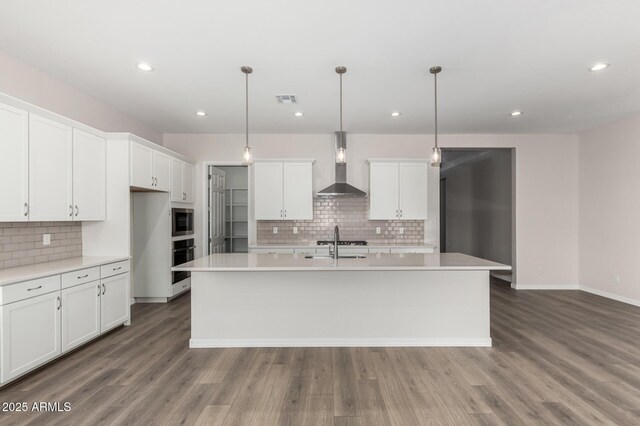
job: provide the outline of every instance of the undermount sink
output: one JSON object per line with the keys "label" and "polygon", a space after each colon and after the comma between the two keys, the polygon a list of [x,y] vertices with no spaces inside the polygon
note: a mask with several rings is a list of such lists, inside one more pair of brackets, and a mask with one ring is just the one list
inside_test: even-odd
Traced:
{"label": "undermount sink", "polygon": [[[338,259],[362,259],[367,257],[365,255],[357,254],[346,254],[344,255],[340,255],[339,254]],[[334,257],[330,255],[321,255],[317,254],[315,255],[306,255],[305,258],[308,259],[317,259],[328,258],[330,259]]]}

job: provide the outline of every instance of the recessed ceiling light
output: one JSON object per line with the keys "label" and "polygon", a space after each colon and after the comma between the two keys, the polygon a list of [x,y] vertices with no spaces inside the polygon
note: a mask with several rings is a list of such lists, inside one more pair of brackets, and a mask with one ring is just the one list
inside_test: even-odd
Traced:
{"label": "recessed ceiling light", "polygon": [[143,71],[153,71],[154,69],[153,67],[146,63],[145,63],[142,62],[137,64],[137,68]]}
{"label": "recessed ceiling light", "polygon": [[596,64],[595,64],[589,68],[589,71],[595,72],[596,71],[600,71],[605,69],[609,67],[611,65],[607,63],[598,63]]}
{"label": "recessed ceiling light", "polygon": [[399,112],[392,112],[390,115],[393,117],[397,117],[401,115],[401,113]]}
{"label": "recessed ceiling light", "polygon": [[515,117],[520,116],[524,113],[521,111],[514,111],[510,113],[510,116]]}
{"label": "recessed ceiling light", "polygon": [[295,111],[294,116],[298,117],[302,117],[304,115],[303,112],[296,112]]}
{"label": "recessed ceiling light", "polygon": [[205,116],[207,115],[205,111],[197,111],[195,114],[198,116]]}

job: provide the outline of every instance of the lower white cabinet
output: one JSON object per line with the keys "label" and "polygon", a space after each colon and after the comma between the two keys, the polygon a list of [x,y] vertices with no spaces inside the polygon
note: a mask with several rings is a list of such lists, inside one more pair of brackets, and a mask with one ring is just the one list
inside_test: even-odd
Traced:
{"label": "lower white cabinet", "polygon": [[91,282],[62,290],[62,352],[67,351],[88,341],[100,334],[100,296],[101,290],[99,281]]}
{"label": "lower white cabinet", "polygon": [[[0,286],[0,384],[4,384],[77,347],[113,328],[123,324],[128,325],[130,319],[129,274],[128,260],[32,280],[4,286]],[[77,283],[69,279],[76,276],[80,278],[95,279],[89,282],[81,280]],[[97,269],[98,275],[91,275]]]}
{"label": "lower white cabinet", "polygon": [[61,354],[60,322],[61,323],[60,307],[61,302],[60,291],[50,293],[8,304],[0,307],[2,321],[1,358],[1,382],[5,383],[42,364],[56,357]]}
{"label": "lower white cabinet", "polygon": [[129,274],[125,273],[107,278],[101,280],[100,311],[100,316],[101,332],[104,332],[114,327],[122,324],[129,319],[130,306],[129,291]]}

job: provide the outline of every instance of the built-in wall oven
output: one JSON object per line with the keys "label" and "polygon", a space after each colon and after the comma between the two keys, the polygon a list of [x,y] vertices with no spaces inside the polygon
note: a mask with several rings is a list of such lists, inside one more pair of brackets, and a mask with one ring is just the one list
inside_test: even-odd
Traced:
{"label": "built-in wall oven", "polygon": [[176,208],[171,208],[172,226],[172,236],[177,236],[194,235],[194,209]]}
{"label": "built-in wall oven", "polygon": [[[194,260],[194,250],[195,248],[194,239],[186,239],[184,240],[173,241],[172,260],[172,265],[175,266]],[[172,272],[172,283],[174,284],[192,276],[190,272],[180,271],[182,272]]]}

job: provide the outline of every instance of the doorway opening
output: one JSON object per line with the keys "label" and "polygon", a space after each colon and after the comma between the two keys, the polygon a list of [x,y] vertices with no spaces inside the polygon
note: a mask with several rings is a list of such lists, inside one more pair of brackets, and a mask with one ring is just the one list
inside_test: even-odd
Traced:
{"label": "doorway opening", "polygon": [[208,253],[246,253],[248,249],[248,170],[247,166],[211,166],[209,167],[208,202],[208,234],[209,238]]}
{"label": "doorway opening", "polygon": [[515,181],[514,150],[506,148],[490,149],[443,149],[440,176],[440,242],[441,252],[458,252],[513,266],[513,271],[492,271],[490,275],[515,284]]}

